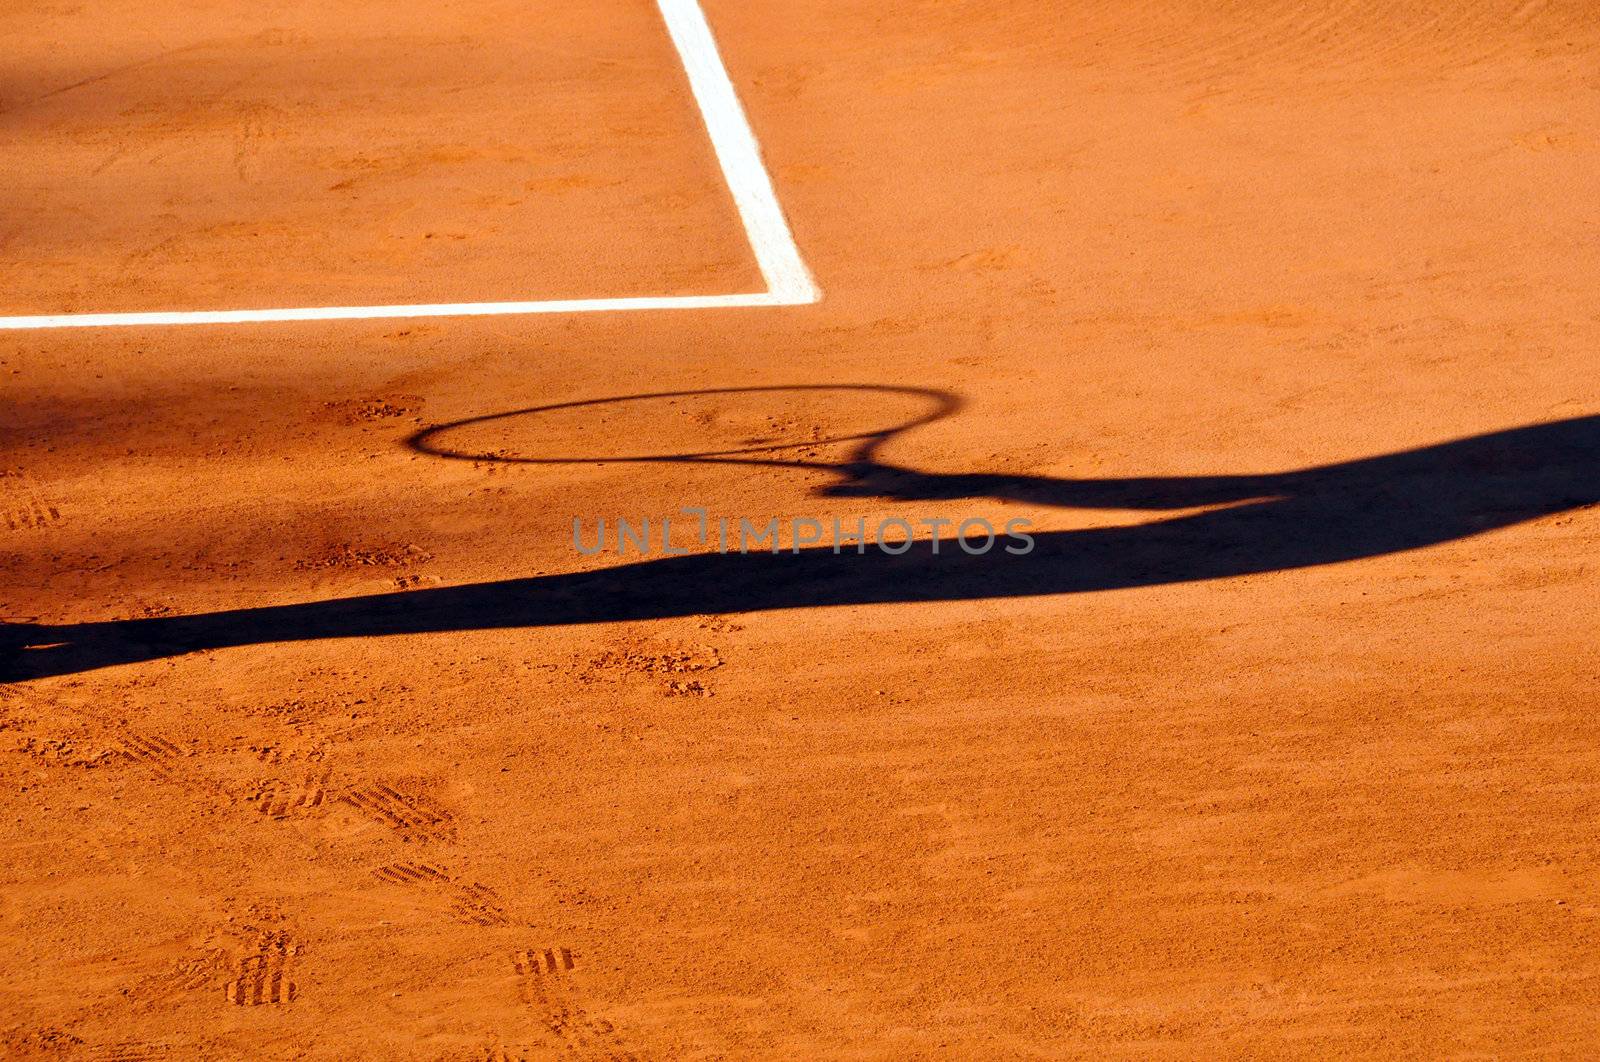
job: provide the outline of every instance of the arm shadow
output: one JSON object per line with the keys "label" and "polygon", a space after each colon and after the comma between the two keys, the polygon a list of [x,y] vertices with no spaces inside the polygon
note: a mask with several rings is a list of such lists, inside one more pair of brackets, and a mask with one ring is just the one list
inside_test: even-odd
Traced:
{"label": "arm shadow", "polygon": [[703,614],[919,601],[959,601],[1119,590],[1327,565],[1425,548],[1600,502],[1600,415],[1518,427],[1386,455],[1269,475],[1076,480],[992,475],[938,475],[864,461],[841,467],[847,479],[823,493],[901,500],[995,498],[1042,506],[1143,509],[1229,506],[1136,526],[1036,533],[1032,553],[967,555],[949,538],[935,557],[926,538],[905,554],[834,552],[831,545],[778,554],[711,553],[650,559],[599,570],[181,616],[55,626],[23,624],[0,625],[0,681],[18,681],[231,646],[323,639],[485,629],[603,623]]}

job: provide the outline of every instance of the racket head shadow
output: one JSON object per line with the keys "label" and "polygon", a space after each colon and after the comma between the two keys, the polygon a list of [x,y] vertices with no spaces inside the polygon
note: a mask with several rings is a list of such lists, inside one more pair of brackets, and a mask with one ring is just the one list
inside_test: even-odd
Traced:
{"label": "racket head shadow", "polygon": [[[800,384],[718,388],[633,394],[559,402],[482,415],[425,428],[409,437],[406,444],[416,452],[446,459],[531,465],[658,463],[756,464],[838,469],[871,462],[874,452],[891,438],[949,416],[961,407],[959,396],[932,388],[879,384]],[[797,451],[806,456],[841,446],[849,448],[845,460],[824,461],[791,457]],[[508,445],[528,433],[530,424],[543,426],[544,433],[535,447]],[[778,412],[762,413],[760,403],[771,397],[780,401],[767,404]],[[890,414],[871,407],[887,403],[897,406]],[[840,405],[856,406],[839,416]]]}

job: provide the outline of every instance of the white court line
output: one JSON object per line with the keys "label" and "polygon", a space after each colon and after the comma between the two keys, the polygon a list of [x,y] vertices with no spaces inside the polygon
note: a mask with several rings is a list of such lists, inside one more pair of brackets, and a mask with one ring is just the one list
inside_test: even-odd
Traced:
{"label": "white court line", "polygon": [[0,329],[247,323],[289,321],[561,313],[788,306],[815,303],[821,294],[804,262],[784,216],[758,146],[698,0],[656,0],[685,72],[768,291],[744,294],[634,297],[507,302],[377,305],[236,310],[0,316]]}

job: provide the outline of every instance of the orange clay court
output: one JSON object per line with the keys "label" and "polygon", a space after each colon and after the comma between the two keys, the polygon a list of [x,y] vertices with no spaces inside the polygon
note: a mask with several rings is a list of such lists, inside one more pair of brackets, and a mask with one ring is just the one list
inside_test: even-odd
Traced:
{"label": "orange clay court", "polygon": [[1600,1042],[1600,11],[1591,0],[985,0],[580,0],[15,2],[0,10],[0,899],[0,1058],[57,1060],[510,1060],[1596,1059]]}

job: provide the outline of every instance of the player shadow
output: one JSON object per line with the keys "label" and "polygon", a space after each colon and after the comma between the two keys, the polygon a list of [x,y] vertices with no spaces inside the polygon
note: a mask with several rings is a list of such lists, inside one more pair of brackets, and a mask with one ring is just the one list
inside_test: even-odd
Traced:
{"label": "player shadow", "polygon": [[941,538],[937,556],[926,538],[902,555],[813,545],[796,553],[702,553],[646,559],[597,570],[190,615],[62,625],[8,624],[0,629],[0,682],[50,676],[231,646],[337,638],[635,621],[700,614],[894,603],[1012,598],[1148,587],[1321,566],[1419,549],[1600,503],[1600,416],[1587,416],[1478,435],[1395,453],[1276,474],[1081,479],[983,474],[944,475],[878,463],[871,442],[858,452],[864,458],[835,468],[841,479],[822,494],[902,501],[997,499],[1034,506],[1143,510],[1215,508],[1131,526],[1035,532],[1032,552],[967,555],[952,537]]}

